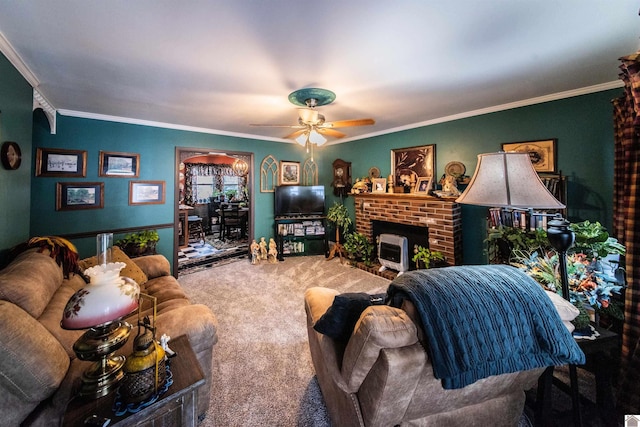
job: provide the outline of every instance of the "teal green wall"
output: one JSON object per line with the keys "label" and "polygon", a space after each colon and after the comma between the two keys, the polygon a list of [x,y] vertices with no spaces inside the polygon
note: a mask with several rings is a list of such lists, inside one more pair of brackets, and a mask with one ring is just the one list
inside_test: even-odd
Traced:
{"label": "teal green wall", "polygon": [[[573,221],[585,220],[599,221],[610,229],[612,218],[613,161],[613,125],[611,99],[621,95],[622,89],[601,92],[453,121],[328,147],[324,154],[330,159],[339,158],[352,162],[353,177],[366,176],[371,165],[379,167],[383,176],[390,174],[390,149],[431,144],[436,144],[436,177],[440,178],[446,164],[451,161],[459,161],[465,164],[468,175],[472,175],[476,166],[478,154],[499,151],[502,143],[558,138],[557,162],[559,171],[568,176],[568,218]],[[486,208],[463,206],[463,243],[464,263],[485,263],[483,248]],[[353,200],[349,198],[347,203],[352,210]],[[331,173],[325,168],[322,173]]]}
{"label": "teal green wall", "polygon": [[0,53],[0,145],[6,141],[14,141],[20,146],[22,157],[21,166],[16,170],[7,170],[0,166],[0,266],[6,255],[6,251],[29,237],[30,194],[31,167],[32,113],[33,89],[4,56]]}
{"label": "teal green wall", "polygon": [[[0,170],[0,251],[4,251],[32,235],[90,233],[100,230],[139,227],[155,224],[173,223],[175,199],[175,147],[254,152],[254,237],[271,236],[273,232],[273,193],[259,193],[259,167],[263,158],[271,153],[277,160],[304,161],[306,153],[297,145],[63,116],[58,115],[57,134],[52,136],[43,113],[31,114],[32,92],[28,84],[4,57],[0,57],[0,100],[2,140],[15,140],[22,147],[23,163],[18,171]],[[448,122],[347,143],[326,146],[316,150],[315,156],[320,172],[320,184],[326,185],[329,207],[335,199],[331,194],[332,163],[337,157],[352,162],[354,177],[365,176],[371,166],[378,166],[385,177],[390,173],[390,149],[430,144],[436,144],[436,176],[440,176],[449,161],[463,161],[470,176],[475,169],[477,154],[499,150],[503,142],[558,138],[558,167],[568,178],[568,217],[573,221],[587,219],[601,222],[610,229],[612,218],[613,159],[613,132],[611,99],[621,94],[621,90],[612,90]],[[128,206],[128,178],[98,178],[98,155],[101,150],[141,153],[140,180],[166,180],[166,203],[161,205]],[[88,161],[86,178],[32,178],[36,147],[87,150]],[[55,212],[55,186],[58,181],[86,182],[101,181],[105,183],[105,208],[97,210]],[[485,263],[483,248],[486,208],[463,206],[464,263]],[[173,230],[161,229],[158,251],[173,260]],[[80,239],[76,242],[83,257],[95,252],[93,239]],[[346,204],[353,211],[353,198],[349,197]]]}
{"label": "teal green wall", "polygon": [[[38,177],[33,179],[32,188],[31,234],[71,234],[158,224],[173,223],[176,203],[175,184],[176,147],[205,149],[215,151],[241,151],[254,153],[253,171],[258,171],[263,158],[272,154],[277,160],[304,161],[305,151],[297,144],[287,144],[129,124],[58,115],[56,135],[50,135],[46,119],[36,116],[33,135],[34,147],[61,148],[87,151],[87,178],[58,178]],[[98,177],[99,151],[114,151],[140,153],[140,176],[135,180],[164,180],[166,184],[166,203],[159,205],[145,205],[129,206],[128,201],[128,187],[131,179]],[[104,182],[104,209],[72,211],[55,211],[55,192],[56,182]],[[259,173],[253,173],[255,216],[254,237],[273,236],[273,193],[260,193]],[[173,261],[173,230],[159,228],[160,240],[157,250]],[[74,240],[82,256],[92,255],[95,250],[93,240],[88,238]]]}

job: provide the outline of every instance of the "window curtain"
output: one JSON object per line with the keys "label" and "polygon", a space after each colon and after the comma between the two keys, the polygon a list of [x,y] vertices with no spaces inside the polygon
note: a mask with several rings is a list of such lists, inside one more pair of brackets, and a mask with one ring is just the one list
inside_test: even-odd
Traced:
{"label": "window curtain", "polygon": [[626,246],[626,271],[627,287],[625,291],[625,319],[623,328],[622,345],[621,383],[618,394],[618,408],[620,413],[625,414],[639,413],[640,406],[640,232],[640,51],[621,58],[620,77],[624,84],[624,94],[613,101],[614,111],[614,136],[615,140],[614,157],[614,201],[613,232],[616,238]]}
{"label": "window curtain", "polygon": [[185,180],[184,203],[191,206],[195,205],[194,194],[193,190],[197,182],[197,176],[214,176],[214,185],[217,190],[222,190],[223,186],[223,177],[226,175],[234,175],[233,169],[227,164],[215,164],[193,163],[185,163]]}

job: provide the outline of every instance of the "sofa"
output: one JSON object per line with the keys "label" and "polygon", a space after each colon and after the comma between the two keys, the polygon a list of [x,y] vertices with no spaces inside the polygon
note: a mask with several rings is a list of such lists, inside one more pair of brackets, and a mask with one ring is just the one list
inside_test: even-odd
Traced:
{"label": "sofa", "polygon": [[[61,424],[66,406],[75,393],[80,377],[90,362],[77,360],[72,347],[84,330],[63,330],[60,325],[66,303],[75,292],[87,283],[80,272],[96,263],[95,257],[78,261],[72,268],[60,262],[61,258],[48,249],[32,247],[19,253],[0,273],[0,410],[2,414],[2,425],[48,426]],[[171,275],[169,261],[163,255],[152,255],[130,259],[115,246],[112,260],[125,262],[126,266],[121,272],[122,276],[130,277],[138,282],[141,292],[157,298],[157,310],[156,325],[158,337],[163,334],[174,338],[183,335],[187,336],[206,378],[206,383],[200,390],[197,403],[198,415],[207,411],[213,379],[214,346],[217,341],[217,319],[208,307],[190,302],[177,280]],[[137,311],[125,318],[133,327],[129,341],[116,353],[131,355],[133,338],[136,332]],[[152,314],[152,306],[143,306],[143,315]]]}
{"label": "sofa", "polygon": [[[389,295],[397,279],[391,283],[386,294],[371,295],[368,303],[362,304],[362,294],[340,294],[331,288],[315,287],[307,290],[304,297],[310,351],[318,382],[333,424],[343,426],[466,426],[471,425],[516,426],[523,411],[526,391],[534,387],[545,368],[541,367],[512,371],[475,380],[462,387],[443,387],[444,381],[434,374],[435,355],[426,337],[424,322],[413,300],[404,294]],[[536,284],[535,294],[552,313],[545,322],[552,325],[552,333],[561,336],[573,352],[567,361],[580,362],[584,356],[577,346],[564,322],[570,322],[577,314],[577,309],[561,298],[547,298],[543,289]],[[445,281],[458,288],[470,288],[469,281],[460,281],[456,276],[461,266],[405,273],[397,278],[423,280],[426,272],[438,270],[443,276],[434,280]],[[465,329],[460,325],[461,334],[474,333],[473,329],[483,326],[471,324]],[[330,332],[326,320],[330,314],[337,330]],[[487,275],[496,275],[491,271],[481,271]],[[486,314],[494,308],[487,305]],[[555,315],[563,312],[563,318]],[[519,323],[518,318],[510,323]]]}

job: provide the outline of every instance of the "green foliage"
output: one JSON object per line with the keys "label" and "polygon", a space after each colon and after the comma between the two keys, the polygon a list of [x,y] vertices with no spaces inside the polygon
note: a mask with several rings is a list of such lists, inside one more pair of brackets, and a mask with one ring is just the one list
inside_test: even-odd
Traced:
{"label": "green foliage", "polygon": [[[512,227],[500,226],[489,231],[486,241],[490,245],[489,249],[493,258],[497,258],[501,262],[509,262],[511,254],[517,252],[526,252],[530,253],[537,252],[542,254],[554,250],[548,242],[547,233],[544,229],[531,230]],[[625,255],[625,247],[614,238],[610,237],[605,227],[598,222],[583,221],[571,224],[570,228],[575,234],[575,243],[568,253],[583,253],[590,259],[600,259],[605,257],[609,254]],[[495,253],[501,251],[506,253]]]}
{"label": "green foliage", "polygon": [[[533,231],[516,227],[500,226],[490,230],[485,241],[491,244],[502,244],[505,251],[514,251],[535,252],[533,251],[545,252],[552,249],[548,241],[546,231],[542,229],[537,229]],[[509,255],[503,253],[503,257],[506,257],[505,262],[508,261]]]}
{"label": "green foliage", "polygon": [[146,249],[148,245],[149,246],[155,245],[159,240],[159,236],[156,230],[144,230],[139,232],[127,234],[121,239],[115,242],[116,245],[124,248],[128,246],[132,246],[140,248],[142,250]]}
{"label": "green foliage", "polygon": [[373,254],[375,247],[373,243],[369,241],[367,237],[362,233],[354,232],[355,233],[350,233],[345,236],[345,242],[343,246],[347,254],[350,259],[362,260],[365,265],[369,267],[373,265]]}
{"label": "green foliage", "polygon": [[326,217],[327,220],[335,224],[338,228],[342,229],[343,233],[347,231],[348,227],[353,223],[349,215],[347,208],[342,204],[336,201],[333,206],[328,209]]}
{"label": "green foliage", "polygon": [[577,329],[584,329],[590,325],[590,317],[584,306],[584,304],[580,303],[572,303],[580,312],[576,318],[571,322],[575,327]]}
{"label": "green foliage", "polygon": [[570,228],[575,234],[575,242],[571,252],[576,253],[583,253],[588,256],[586,257],[600,259],[605,257],[609,254],[615,254],[624,255],[626,251],[624,246],[619,243],[615,238],[610,237],[605,227],[598,222],[583,221],[579,223],[571,224]]}
{"label": "green foliage", "polygon": [[420,268],[420,263],[422,264],[423,268],[427,269],[440,263],[444,263],[445,259],[444,255],[439,251],[433,251],[428,248],[423,247],[418,245],[414,249],[414,255],[412,261],[416,263],[416,267]]}

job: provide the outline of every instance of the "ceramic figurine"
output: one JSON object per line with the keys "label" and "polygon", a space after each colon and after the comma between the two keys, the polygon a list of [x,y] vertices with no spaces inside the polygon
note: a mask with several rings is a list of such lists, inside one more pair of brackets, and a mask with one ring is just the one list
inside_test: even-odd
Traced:
{"label": "ceramic figurine", "polygon": [[261,236],[259,245],[260,249],[260,259],[262,260],[266,260],[267,258],[267,244],[264,237],[262,237]]}
{"label": "ceramic figurine", "polygon": [[260,247],[258,243],[257,243],[255,239],[254,238],[250,246],[251,258],[251,264],[258,264],[260,259]]}
{"label": "ceramic figurine", "polygon": [[448,195],[455,196],[459,196],[461,193],[457,186],[457,179],[455,176],[451,175],[446,175],[444,179],[442,190],[442,191]]}
{"label": "ceramic figurine", "polygon": [[278,254],[277,247],[276,243],[273,238],[270,238],[269,245],[268,258],[270,263],[277,263],[278,261],[277,256]]}

